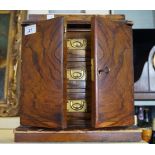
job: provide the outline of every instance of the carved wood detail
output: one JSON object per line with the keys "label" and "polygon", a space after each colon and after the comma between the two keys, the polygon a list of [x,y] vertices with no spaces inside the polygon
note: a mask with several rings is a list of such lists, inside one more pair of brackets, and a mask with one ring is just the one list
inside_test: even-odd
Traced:
{"label": "carved wood detail", "polygon": [[6,80],[7,84],[6,100],[2,103],[0,103],[0,115],[1,117],[12,116],[17,116],[19,111],[19,105],[18,101],[19,93],[18,85],[20,73],[20,63],[21,45],[22,32],[21,23],[26,19],[27,15],[27,11],[11,11],[12,15],[12,18],[10,23],[11,29],[9,33],[9,34],[11,38],[9,41],[9,45],[8,62],[8,67],[7,82]]}

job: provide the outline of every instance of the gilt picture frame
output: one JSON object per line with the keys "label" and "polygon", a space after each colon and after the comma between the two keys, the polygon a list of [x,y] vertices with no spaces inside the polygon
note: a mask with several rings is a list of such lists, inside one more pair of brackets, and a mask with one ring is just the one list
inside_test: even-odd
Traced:
{"label": "gilt picture frame", "polygon": [[1,82],[0,87],[1,87],[0,98],[0,117],[16,116],[18,115],[19,107],[18,99],[19,95],[19,85],[20,61],[21,49],[22,33],[22,29],[21,25],[23,20],[27,19],[27,11],[17,10],[13,10],[9,11],[0,11],[0,28],[1,26],[0,35],[0,78]]}

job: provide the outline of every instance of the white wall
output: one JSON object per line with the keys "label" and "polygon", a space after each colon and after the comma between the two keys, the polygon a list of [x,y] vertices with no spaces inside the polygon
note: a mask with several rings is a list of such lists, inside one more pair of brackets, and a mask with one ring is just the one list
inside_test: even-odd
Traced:
{"label": "white wall", "polygon": [[65,14],[65,13],[68,14],[66,13],[71,14],[75,14],[73,13],[77,14],[76,13],[78,14],[79,13],[94,14],[109,14],[109,10],[30,10],[29,9],[28,14],[60,14],[58,13]]}
{"label": "white wall", "polygon": [[109,10],[86,10],[84,11],[88,14],[109,14]]}
{"label": "white wall", "polygon": [[49,12],[49,10],[28,10],[28,14],[48,14]]}
{"label": "white wall", "polygon": [[[125,15],[127,20],[129,20],[133,21],[134,25],[133,24],[133,28],[155,28],[155,11],[151,10],[112,10],[112,13],[115,14],[123,14]],[[78,13],[95,14],[109,14],[109,10],[29,10],[28,13],[31,14],[50,14],[48,13],[52,14],[65,13],[71,14],[72,13]]]}
{"label": "white wall", "polygon": [[115,14],[125,14],[127,20],[129,20],[133,21],[134,25],[133,24],[133,28],[155,28],[155,11],[151,10],[113,10],[112,13]]}
{"label": "white wall", "polygon": [[85,10],[49,10],[49,13],[56,14],[71,14],[78,13],[76,14],[81,13],[85,13]]}

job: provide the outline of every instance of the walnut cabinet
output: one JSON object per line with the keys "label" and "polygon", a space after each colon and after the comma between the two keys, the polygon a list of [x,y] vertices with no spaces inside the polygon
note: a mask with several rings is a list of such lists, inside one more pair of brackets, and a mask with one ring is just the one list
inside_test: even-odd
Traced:
{"label": "walnut cabinet", "polygon": [[132,45],[132,25],[130,22],[126,21],[123,15],[107,15],[103,16],[95,15],[88,16],[70,15],[57,15],[55,18],[47,20],[34,20],[24,21],[23,26],[22,53],[20,87],[20,111],[21,125],[27,126],[40,127],[55,129],[94,129],[108,127],[132,126],[133,122],[134,109],[133,96],[133,68]]}

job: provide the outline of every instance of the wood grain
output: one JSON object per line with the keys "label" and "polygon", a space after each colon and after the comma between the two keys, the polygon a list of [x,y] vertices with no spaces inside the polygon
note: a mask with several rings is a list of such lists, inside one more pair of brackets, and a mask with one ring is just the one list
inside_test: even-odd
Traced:
{"label": "wood grain", "polygon": [[[81,15],[75,14],[77,15],[69,14],[55,14],[54,16],[55,18],[60,17],[64,17],[64,20],[68,22],[66,23],[72,24],[76,23],[83,24],[90,24],[91,22],[92,17],[96,16],[92,14],[88,15],[85,14]],[[47,20],[47,18],[48,14],[30,14],[29,17],[29,21],[34,21]],[[117,21],[121,21],[119,20],[125,21],[125,16],[120,14],[114,15],[114,14],[112,15],[103,15],[101,16],[105,19],[108,19],[106,18]],[[126,21],[130,24],[132,23],[130,21]]]}
{"label": "wood grain", "polygon": [[21,104],[20,112],[21,124],[24,125],[52,128],[66,128],[66,119],[65,115],[66,105],[66,98],[64,90],[65,87],[64,82],[66,78],[64,72],[66,69],[65,63],[66,59],[63,52],[63,38],[64,40],[63,33],[64,28],[63,23],[63,17],[46,21],[36,22],[37,32],[33,34],[27,35],[23,35],[22,54],[21,78],[20,99],[20,106]]}
{"label": "wood grain", "polygon": [[[62,14],[58,14],[54,16],[57,17],[64,17],[67,22],[70,23],[82,23],[86,24],[89,23],[87,24],[91,23],[92,16],[93,17],[96,15],[77,15],[67,14],[69,15]],[[123,15],[105,15],[101,16],[105,19],[108,19],[106,18],[113,20],[125,20],[125,16]]]}
{"label": "wood grain", "polygon": [[139,129],[125,128],[127,129],[121,129],[101,130],[79,130],[55,131],[40,129],[25,128],[19,127],[14,131],[15,135],[15,142],[139,142],[142,140],[141,137],[141,130]]}
{"label": "wood grain", "polygon": [[[95,16],[92,21],[93,22],[92,29],[93,37],[92,35],[93,49],[94,53],[92,55],[94,59],[94,64],[95,80],[93,83],[94,93],[92,107],[92,121],[93,127],[97,128],[115,126],[128,126],[133,124],[133,115],[134,111],[133,109],[134,105],[133,100],[133,70],[132,47],[132,28],[124,22],[118,21],[113,21],[109,19],[105,19],[100,16]],[[110,71],[108,73],[108,67]]]}

